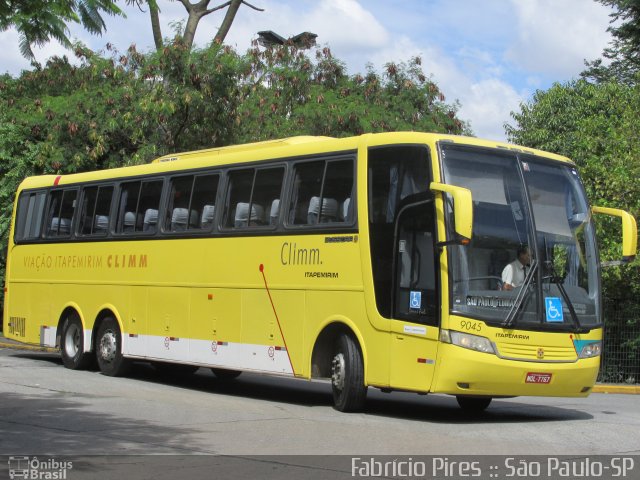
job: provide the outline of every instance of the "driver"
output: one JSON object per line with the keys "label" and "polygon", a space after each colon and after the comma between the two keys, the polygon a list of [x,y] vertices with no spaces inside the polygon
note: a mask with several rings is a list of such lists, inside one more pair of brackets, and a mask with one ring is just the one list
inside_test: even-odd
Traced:
{"label": "driver", "polygon": [[503,284],[502,289],[505,290],[511,290],[522,285],[526,276],[526,270],[529,266],[530,258],[530,252],[529,247],[525,245],[521,245],[517,250],[517,259],[506,265],[502,272],[501,276]]}

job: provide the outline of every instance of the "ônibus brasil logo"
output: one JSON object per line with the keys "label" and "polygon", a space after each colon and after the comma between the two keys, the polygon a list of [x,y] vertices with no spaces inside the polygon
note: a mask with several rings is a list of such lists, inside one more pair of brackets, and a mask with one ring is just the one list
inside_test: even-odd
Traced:
{"label": "\u00f4nibus brasil logo", "polygon": [[41,460],[36,457],[31,458],[26,456],[10,456],[8,461],[9,471],[9,476],[11,480],[18,479],[43,480],[63,480],[67,479],[67,471],[73,469],[73,462],[69,461],[62,461],[51,458]]}

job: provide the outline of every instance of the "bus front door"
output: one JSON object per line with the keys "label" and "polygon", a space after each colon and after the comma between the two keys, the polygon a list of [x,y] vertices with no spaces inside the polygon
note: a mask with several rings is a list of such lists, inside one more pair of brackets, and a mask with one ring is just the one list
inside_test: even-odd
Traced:
{"label": "bus front door", "polygon": [[393,319],[391,323],[391,353],[390,378],[391,388],[427,392],[430,388],[435,366],[439,332],[439,303],[436,268],[435,233],[435,215],[433,201],[427,200],[407,205],[400,210],[397,220],[395,231],[394,281],[393,292]]}

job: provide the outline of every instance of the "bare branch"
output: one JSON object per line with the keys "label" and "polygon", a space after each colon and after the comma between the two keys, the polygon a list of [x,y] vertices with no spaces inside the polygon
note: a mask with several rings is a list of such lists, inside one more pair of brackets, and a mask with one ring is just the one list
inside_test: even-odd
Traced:
{"label": "bare branch", "polygon": [[207,15],[216,11],[230,6],[232,2],[230,1],[227,2],[221,5],[208,9],[204,12],[204,15]]}
{"label": "bare branch", "polygon": [[261,12],[265,10],[266,9],[259,8],[251,4],[244,0],[242,2],[242,3],[253,9]]}
{"label": "bare branch", "polygon": [[190,0],[179,0],[183,5],[187,11],[187,12],[191,12],[194,7],[189,1]]}
{"label": "bare branch", "polygon": [[[205,14],[203,15],[207,15],[221,9],[231,6],[232,2],[233,1],[229,1],[225,3],[216,7],[206,10]],[[260,8],[253,5],[243,0],[239,3],[246,5],[251,8],[255,10],[263,12],[265,9]]]}

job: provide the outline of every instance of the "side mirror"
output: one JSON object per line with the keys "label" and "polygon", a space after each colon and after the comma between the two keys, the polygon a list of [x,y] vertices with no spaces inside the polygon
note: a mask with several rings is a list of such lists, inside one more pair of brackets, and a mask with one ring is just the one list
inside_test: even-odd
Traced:
{"label": "side mirror", "polygon": [[595,214],[601,214],[619,217],[622,222],[622,247],[623,263],[632,262],[635,257],[637,249],[637,226],[635,218],[630,214],[623,210],[605,207],[601,207],[593,206],[591,211]]}
{"label": "side mirror", "polygon": [[468,244],[472,238],[473,210],[472,194],[470,190],[462,187],[433,182],[429,186],[433,192],[447,193],[451,195],[454,203],[453,208],[456,234],[460,237],[460,241],[451,241],[445,243],[457,243]]}

